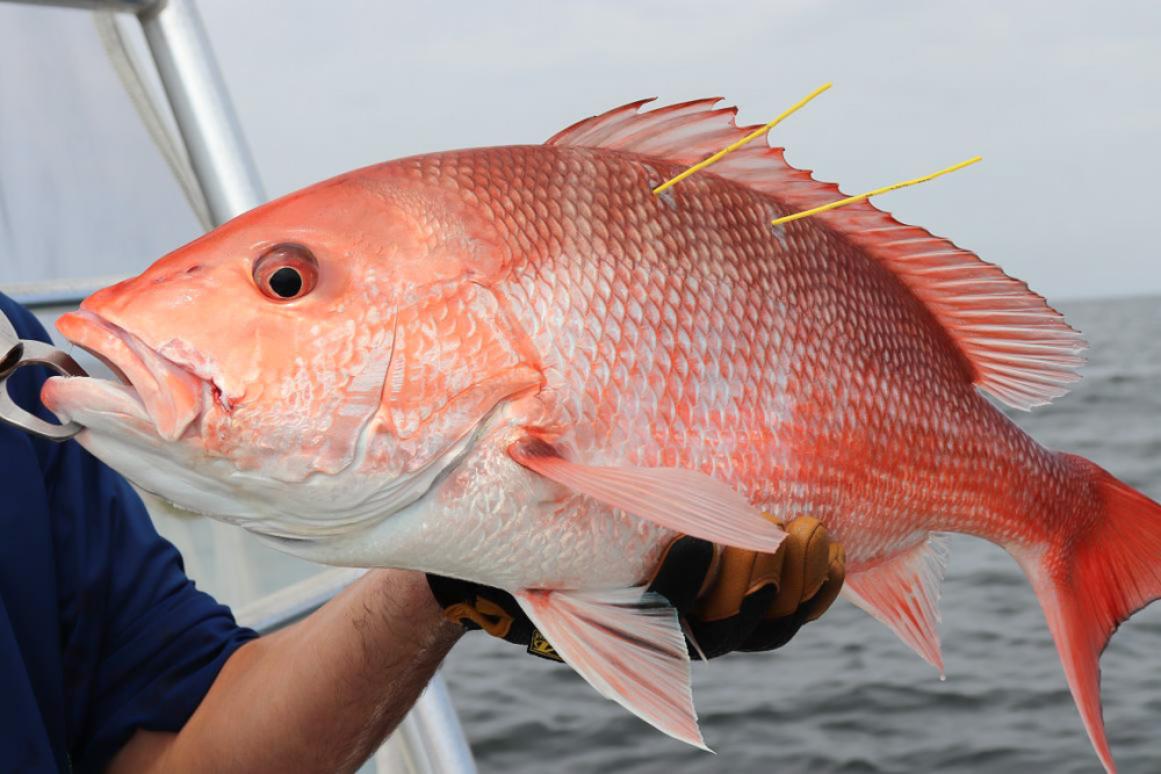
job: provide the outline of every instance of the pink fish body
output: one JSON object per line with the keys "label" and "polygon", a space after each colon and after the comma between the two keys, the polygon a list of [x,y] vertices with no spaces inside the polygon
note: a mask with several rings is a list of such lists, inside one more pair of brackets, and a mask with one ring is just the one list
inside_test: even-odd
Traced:
{"label": "pink fish body", "polygon": [[702,745],[690,697],[684,639],[670,607],[641,591],[665,544],[678,532],[771,551],[782,533],[759,514],[818,516],[844,543],[849,561],[846,594],[941,670],[936,609],[946,552],[941,533],[962,532],[993,540],[1017,557],[1041,600],[1084,723],[1106,768],[1114,768],[1100,717],[1098,656],[1117,624],[1161,593],[1160,507],[1085,459],[1044,449],[1003,416],[976,388],[1021,409],[1048,402],[1075,380],[1083,342],[1041,298],[978,257],[862,203],[773,228],[771,219],[839,198],[837,189],[785,164],[780,149],[747,147],[657,197],[650,189],[742,135],[729,110],[704,100],[643,112],[638,102],[572,126],[544,145],[469,150],[414,157],[352,172],[263,206],[158,261],[143,275],[97,293],[58,323],[63,334],[117,366],[131,386],[89,379],[50,380],[43,398],[57,413],[87,425],[80,442],[140,485],[188,508],[241,524],[292,553],[336,565],[414,567],[512,590],[544,635],[592,685],[673,736]]}

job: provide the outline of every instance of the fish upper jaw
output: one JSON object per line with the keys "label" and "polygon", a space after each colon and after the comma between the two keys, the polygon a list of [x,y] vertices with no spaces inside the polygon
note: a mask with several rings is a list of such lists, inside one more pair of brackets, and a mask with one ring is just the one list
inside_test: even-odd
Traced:
{"label": "fish upper jaw", "polygon": [[122,380],[122,384],[89,377],[71,378],[67,382],[84,382],[84,384],[53,384],[57,379],[48,380],[43,395],[44,404],[58,414],[65,414],[84,424],[82,415],[96,411],[121,415],[132,420],[149,422],[162,441],[171,442],[179,440],[202,414],[206,396],[212,386],[187,368],[160,354],[134,335],[90,311],[80,310],[62,316],[57,322],[58,330],[70,341],[101,360]]}

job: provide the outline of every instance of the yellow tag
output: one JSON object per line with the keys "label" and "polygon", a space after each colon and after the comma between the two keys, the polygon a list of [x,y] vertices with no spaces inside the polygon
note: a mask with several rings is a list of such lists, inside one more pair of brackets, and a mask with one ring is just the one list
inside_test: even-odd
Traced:
{"label": "yellow tag", "polygon": [[800,212],[774,219],[771,223],[776,226],[823,212],[829,211],[885,193],[907,187],[919,184],[958,170],[982,160],[978,155],[963,162],[919,178],[904,181],[872,190],[861,194],[845,198]]}
{"label": "yellow tag", "polygon": [[557,653],[553,647],[543,636],[538,630],[533,628],[527,653],[550,660],[558,661],[563,663],[563,659]]}

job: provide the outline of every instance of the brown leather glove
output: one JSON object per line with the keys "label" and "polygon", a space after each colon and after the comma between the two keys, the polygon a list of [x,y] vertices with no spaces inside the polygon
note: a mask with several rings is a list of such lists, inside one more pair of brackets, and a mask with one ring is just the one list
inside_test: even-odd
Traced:
{"label": "brown leather glove", "polygon": [[[775,649],[789,641],[803,624],[816,619],[828,609],[841,589],[844,577],[844,552],[840,544],[831,541],[824,526],[813,517],[800,517],[783,526],[788,536],[773,555],[714,545],[685,535],[670,544],[649,588],[667,598],[684,620],[691,656],[717,657],[736,650],[755,651]],[[427,580],[447,617],[472,629],[481,628],[498,637],[525,646],[530,653],[549,658],[557,657],[508,592],[476,584],[430,575]]]}

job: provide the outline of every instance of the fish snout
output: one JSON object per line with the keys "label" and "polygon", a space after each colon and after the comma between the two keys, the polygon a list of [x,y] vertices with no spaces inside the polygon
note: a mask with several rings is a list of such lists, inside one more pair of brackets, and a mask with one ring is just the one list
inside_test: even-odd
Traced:
{"label": "fish snout", "polygon": [[139,338],[90,311],[83,309],[58,318],[57,327],[63,336],[101,361],[128,387],[135,391],[162,439],[171,442],[180,439],[189,427],[202,413],[206,383],[183,366],[163,356],[148,346]]}

